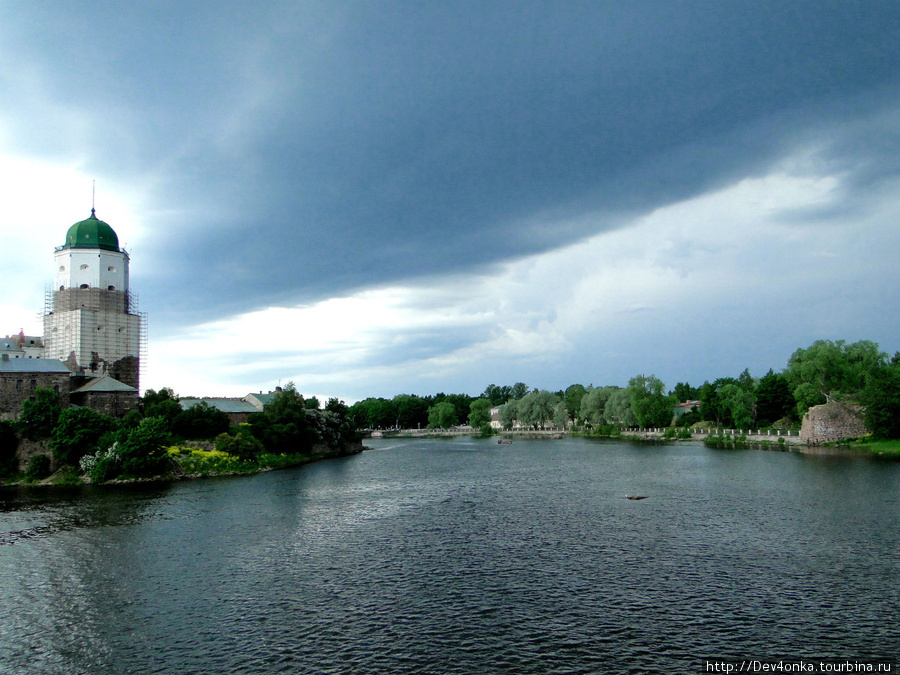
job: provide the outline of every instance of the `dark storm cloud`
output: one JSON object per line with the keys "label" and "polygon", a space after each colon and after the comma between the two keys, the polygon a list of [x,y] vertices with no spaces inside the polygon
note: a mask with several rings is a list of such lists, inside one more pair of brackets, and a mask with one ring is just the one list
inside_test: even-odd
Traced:
{"label": "dark storm cloud", "polygon": [[[345,291],[412,277],[462,271],[571,243],[640,213],[759,172],[812,129],[828,134],[894,104],[900,70],[900,9],[895,2],[823,2],[765,3],[753,2],[280,3],[99,4],[87,10],[61,5],[6,7],[3,13],[17,20],[14,50],[23,63],[37,63],[47,97],[92,119],[74,140],[71,126],[56,128],[46,112],[20,119],[21,143],[42,143],[46,152],[87,153],[89,170],[153,184],[148,226],[157,233],[147,247],[174,272],[145,283],[144,295],[160,298],[155,322],[217,315],[279,303],[310,301]],[[851,166],[861,186],[897,172],[896,142],[856,128],[829,151]],[[606,214],[601,219],[577,219],[583,213]],[[192,293],[170,295],[173,285]]]}

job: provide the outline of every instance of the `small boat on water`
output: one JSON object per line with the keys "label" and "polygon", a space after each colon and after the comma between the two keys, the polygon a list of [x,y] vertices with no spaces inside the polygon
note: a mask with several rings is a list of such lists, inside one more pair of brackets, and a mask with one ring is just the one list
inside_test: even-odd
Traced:
{"label": "small boat on water", "polygon": [[646,496],[635,495],[631,496],[627,495],[624,497],[629,500],[640,500],[645,499],[648,497]]}
{"label": "small boat on water", "polygon": [[512,444],[512,441],[507,439],[498,439],[498,444]]}

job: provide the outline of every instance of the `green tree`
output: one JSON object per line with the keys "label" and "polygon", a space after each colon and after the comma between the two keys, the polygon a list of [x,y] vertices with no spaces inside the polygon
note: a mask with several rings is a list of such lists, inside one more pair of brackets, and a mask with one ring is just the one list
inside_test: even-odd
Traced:
{"label": "green tree", "polygon": [[480,398],[471,402],[470,407],[470,412],[468,416],[468,422],[470,426],[477,429],[486,424],[490,425],[491,417],[490,411],[493,406],[490,400],[486,398]]}
{"label": "green tree", "polygon": [[876,438],[895,439],[900,437],[900,365],[896,361],[888,365],[883,365],[872,370],[867,376],[866,384],[860,395],[860,402],[865,406],[864,419],[867,427]]}
{"label": "green tree", "polygon": [[102,436],[116,428],[115,420],[92,409],[80,407],[68,409],[61,412],[50,443],[50,448],[58,465],[68,465],[77,466],[81,457],[94,452],[98,449],[98,442]]}
{"label": "green tree", "polygon": [[499,412],[501,425],[504,429],[509,430],[515,425],[518,417],[518,401],[511,399],[501,407]]}
{"label": "green tree", "polygon": [[289,383],[265,405],[262,414],[251,414],[248,419],[249,429],[253,436],[258,439],[269,452],[277,454],[290,454],[307,452],[316,441],[315,431],[310,427],[309,419],[320,412],[315,410],[307,410],[304,399],[296,390],[293,383]]}
{"label": "green tree", "polygon": [[215,438],[218,434],[226,432],[231,424],[227,414],[203,401],[184,410],[175,418],[172,427],[173,432],[187,439],[206,439]]}
{"label": "green tree", "polygon": [[567,428],[571,419],[569,415],[568,407],[566,401],[560,398],[559,402],[554,406],[552,419],[555,426],[563,429]]}
{"label": "green tree", "polygon": [[170,435],[169,427],[165,419],[157,417],[151,417],[143,420],[133,429],[129,431],[119,450],[119,454],[122,464],[122,472],[127,475],[139,477],[157,475],[165,471],[168,459],[164,448],[169,444]]}
{"label": "green tree", "polygon": [[719,397],[723,406],[728,409],[736,427],[742,429],[746,429],[751,426],[755,418],[755,408],[756,400],[755,396],[738,385],[732,384],[728,384],[723,386],[719,392]]}
{"label": "green tree", "polygon": [[415,395],[402,394],[394,397],[393,402],[396,412],[396,419],[400,427],[404,429],[412,429],[421,428],[427,426],[428,420],[428,403],[422,398]]}
{"label": "green tree", "polygon": [[346,417],[349,415],[349,408],[344,401],[332,396],[327,402],[324,408],[326,412],[331,412]]}
{"label": "green tree", "polygon": [[752,393],[755,391],[758,383],[750,374],[749,369],[745,369],[737,378],[737,383],[744,391]]}
{"label": "green tree", "polygon": [[458,420],[456,410],[452,403],[448,401],[440,401],[430,408],[428,412],[428,428],[433,429],[446,429],[454,426],[458,424]]}
{"label": "green tree", "polygon": [[309,410],[320,410],[320,401],[315,395],[305,400],[305,407]]}
{"label": "green tree", "polygon": [[626,389],[620,389],[618,388],[611,392],[604,409],[604,418],[607,422],[620,428],[626,428],[636,426],[638,422],[633,412],[631,392]]}
{"label": "green tree", "polygon": [[303,426],[306,419],[306,407],[304,399],[297,391],[293,383],[289,381],[286,386],[274,396],[272,400],[264,406],[264,413],[273,424],[284,424],[293,423],[299,426]]}
{"label": "green tree", "polygon": [[457,421],[456,424],[462,423],[467,420],[470,412],[470,406],[474,398],[466,394],[440,394],[435,397],[435,402],[443,401],[451,404],[454,408]]}
{"label": "green tree", "polygon": [[713,383],[706,382],[701,386],[699,398],[701,402],[700,411],[703,420],[714,422],[717,427],[731,427],[734,423],[731,410],[723,401],[720,394],[722,388],[728,385],[739,386],[736,378],[717,378]]}
{"label": "green tree", "polygon": [[510,397],[511,387],[507,385],[501,386],[494,384],[489,384],[480,397],[490,400],[493,406],[497,406],[506,402]]}
{"label": "green tree", "polygon": [[569,419],[574,422],[579,416],[583,399],[586,395],[588,390],[582,384],[572,384],[564,391],[564,398]]}
{"label": "green tree", "polygon": [[797,411],[801,417],[811,406],[821,404],[832,398],[855,398],[866,385],[866,377],[888,362],[888,356],[881,352],[874,342],[864,341],[848,344],[843,341],[818,340],[806,349],[797,349],[790,357],[785,373],[797,403]]}
{"label": "green tree", "polygon": [[393,427],[397,422],[399,416],[396,405],[393,401],[382,398],[374,398],[370,397],[353,405],[350,409],[350,416],[357,428],[368,428],[372,429]]}
{"label": "green tree", "polygon": [[679,382],[675,386],[672,392],[672,394],[678,403],[694,400],[698,400],[700,393],[699,389],[690,385],[691,384]]}
{"label": "green tree", "polygon": [[529,388],[525,383],[521,382],[517,382],[510,388],[510,398],[516,400],[520,400],[529,393]]}
{"label": "green tree", "polygon": [[177,401],[179,399],[172,388],[164,387],[158,392],[152,389],[147,389],[142,399],[142,403],[144,406],[153,405],[162,401],[173,400]]}
{"label": "green tree", "polygon": [[546,390],[536,390],[526,395],[517,402],[518,420],[524,425],[542,429],[553,418],[554,408],[559,401],[559,397]]}
{"label": "green tree", "polygon": [[639,426],[644,427],[661,427],[670,425],[674,415],[674,405],[672,399],[665,394],[665,386],[663,382],[653,375],[647,376],[640,375],[630,379],[627,390],[630,392],[632,409]]}
{"label": "green tree", "polygon": [[169,421],[170,425],[174,423],[175,419],[181,414],[183,410],[178,402],[178,398],[172,389],[166,387],[157,392],[151,389],[147,390],[141,402],[141,406],[145,417],[160,417]]}
{"label": "green tree", "polygon": [[581,400],[581,405],[578,416],[581,423],[593,427],[607,424],[613,422],[605,417],[605,409],[610,397],[618,388],[616,387],[601,387],[588,390]]}
{"label": "green tree", "polygon": [[774,372],[770,369],[766,375],[761,378],[755,392],[757,400],[757,420],[761,426],[771,424],[779,420],[796,414],[796,403],[787,379],[783,374]]}
{"label": "green tree", "polygon": [[51,388],[39,388],[35,390],[33,398],[26,400],[22,402],[22,411],[19,417],[18,426],[23,436],[30,439],[38,439],[47,438],[51,436],[56,425],[61,411],[59,394]]}

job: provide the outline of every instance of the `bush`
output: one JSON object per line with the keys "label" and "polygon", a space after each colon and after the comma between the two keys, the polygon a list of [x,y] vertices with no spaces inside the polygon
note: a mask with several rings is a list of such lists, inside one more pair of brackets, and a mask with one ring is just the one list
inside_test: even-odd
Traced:
{"label": "bush", "polygon": [[795,424],[790,417],[784,417],[771,424],[771,428],[775,430],[779,430],[783,431],[790,430],[795,426]]}
{"label": "bush", "polygon": [[123,473],[133,476],[141,476],[156,475],[164,470],[168,460],[165,448],[169,442],[170,436],[168,423],[165,419],[157,417],[145,418],[136,428],[128,432],[127,437],[121,447],[119,454],[121,458]]}
{"label": "bush", "polygon": [[18,421],[19,428],[25,437],[31,439],[38,439],[47,438],[51,436],[61,414],[59,393],[47,388],[40,388],[35,391],[33,399],[22,401],[22,412]]}
{"label": "bush", "polygon": [[682,427],[690,427],[693,425],[702,421],[701,415],[696,407],[690,411],[682,415],[677,421],[677,426]]}
{"label": "bush", "polygon": [[176,448],[168,450],[173,459],[176,455],[183,470],[188,474],[199,474],[203,475],[227,473],[252,473],[259,470],[259,465],[254,461],[242,460],[235,456],[219,450],[206,451],[194,448],[187,449]]}
{"label": "bush", "polygon": [[59,465],[77,465],[81,458],[97,450],[100,438],[106,433],[115,429],[116,423],[112,418],[88,408],[71,408],[60,413],[58,423],[53,431],[53,436],[50,445],[54,458]]}
{"label": "bush", "polygon": [[105,434],[99,443],[101,449],[93,454],[86,455],[80,459],[79,463],[82,473],[88,476],[92,483],[101,483],[116,477],[122,472],[122,445],[117,439],[104,445],[104,439],[108,439],[112,436],[117,436],[124,440],[127,439],[127,432],[120,432],[116,434]]}
{"label": "bush", "polygon": [[26,476],[30,479],[41,479],[50,475],[51,460],[49,456],[45,454],[39,454],[31,457],[28,462],[26,470]]}
{"label": "bush", "polygon": [[185,410],[175,417],[173,424],[173,432],[187,439],[204,439],[213,438],[229,429],[230,422],[228,415],[205,402],[201,402]]}
{"label": "bush", "polygon": [[118,457],[111,455],[106,456],[98,459],[88,474],[92,483],[97,484],[110,480],[118,476],[121,471],[121,464]]}
{"label": "bush", "polygon": [[18,446],[18,437],[13,423],[6,421],[0,421],[0,477],[14,473],[18,470],[18,461],[16,453]]}
{"label": "bush", "polygon": [[223,433],[217,436],[215,440],[216,449],[221,452],[237,457],[242,460],[253,460],[257,457],[264,451],[264,447],[262,443],[248,432],[242,431],[233,436]]}

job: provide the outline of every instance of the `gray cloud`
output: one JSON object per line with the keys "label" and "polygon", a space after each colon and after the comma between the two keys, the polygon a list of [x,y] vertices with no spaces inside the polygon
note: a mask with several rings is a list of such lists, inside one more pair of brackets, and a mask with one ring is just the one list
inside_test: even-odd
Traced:
{"label": "gray cloud", "polygon": [[[550,251],[630,224],[643,214],[765,172],[796,148],[817,147],[806,173],[842,176],[842,199],[788,209],[778,215],[787,228],[864,216],[871,198],[900,173],[900,40],[900,7],[894,2],[795,2],[782,6],[748,0],[724,3],[649,1],[624,3],[538,2],[482,3],[358,2],[174,3],[94,3],[89,9],[59,2],[0,5],[0,88],[4,142],[11,152],[76,162],[87,172],[146,190],[145,238],[134,262],[135,279],[157,331],[274,305],[295,305],[386,284],[451,275],[456,281],[531,254]],[[456,333],[408,336],[421,359],[479,339],[469,327]],[[387,362],[403,359],[403,347],[379,355]]]}

